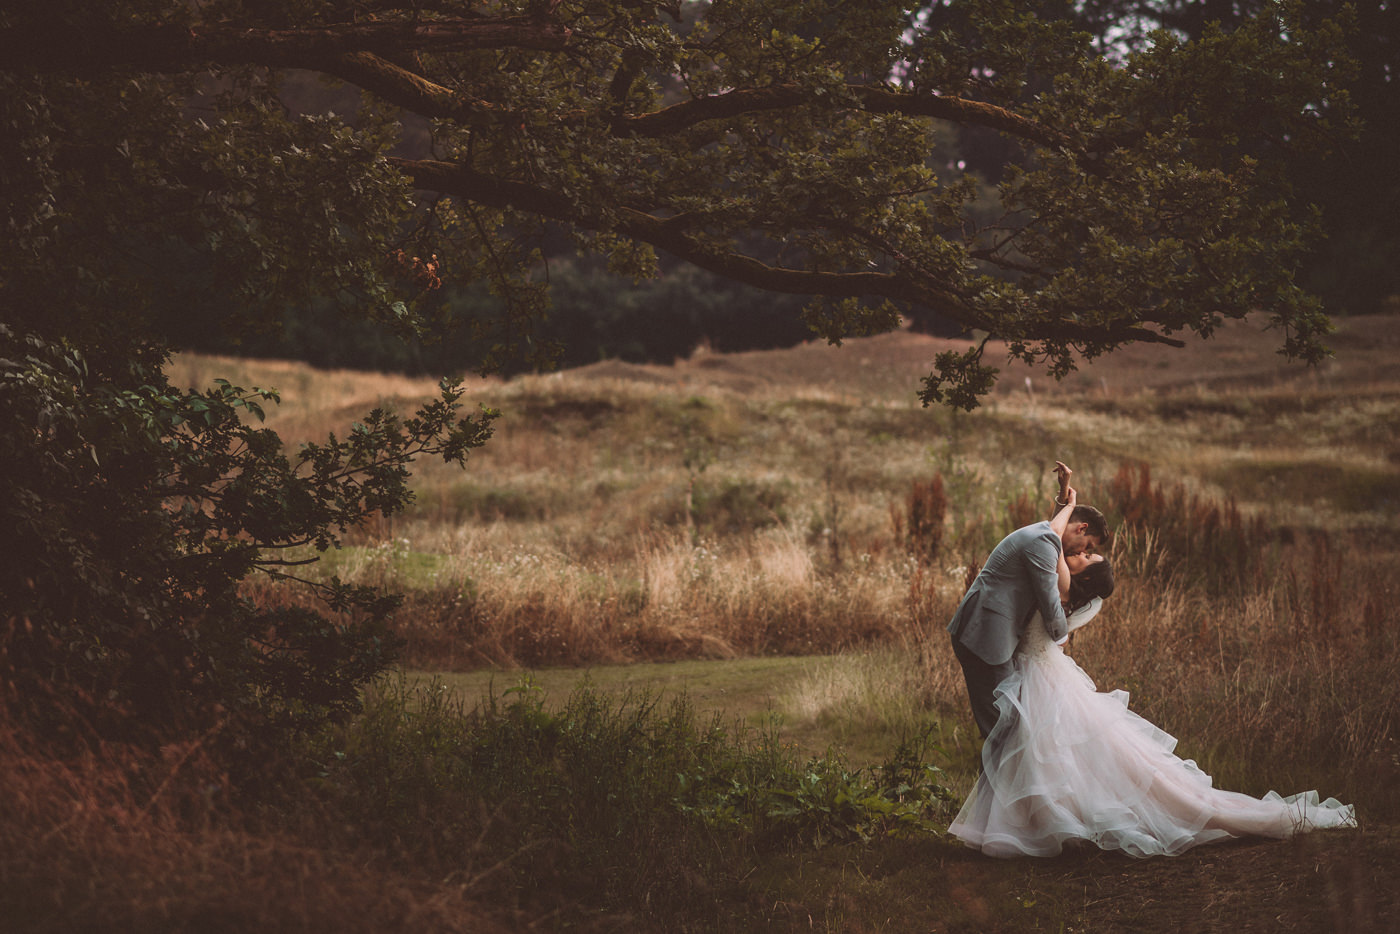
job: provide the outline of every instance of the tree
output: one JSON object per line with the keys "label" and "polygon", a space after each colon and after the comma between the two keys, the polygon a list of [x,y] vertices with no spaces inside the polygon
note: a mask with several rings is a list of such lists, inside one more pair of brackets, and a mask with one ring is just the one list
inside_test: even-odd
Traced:
{"label": "tree", "polygon": [[[1346,54],[1355,62],[1340,89],[1360,130],[1327,152],[1294,152],[1287,169],[1298,199],[1314,203],[1321,209],[1323,234],[1301,266],[1299,281],[1319,295],[1330,313],[1375,313],[1400,297],[1400,270],[1392,260],[1400,246],[1400,181],[1390,169],[1400,128],[1393,116],[1400,111],[1400,9],[1385,0],[1352,0],[1345,7],[1352,24],[1345,34]],[[1090,0],[1074,3],[1050,1],[1042,4],[1041,17],[1067,19],[1094,36],[1096,45],[1110,55],[1147,46],[1154,31],[1168,30],[1185,41],[1196,41],[1219,29],[1232,30],[1270,10],[1269,0]],[[1319,22],[1336,15],[1340,5],[1326,0],[1296,0],[1289,14],[1300,23]]]}
{"label": "tree", "polygon": [[[545,224],[563,225],[584,248],[609,254],[617,272],[648,276],[656,249],[761,289],[815,296],[808,323],[829,339],[893,326],[892,302],[927,307],[968,328],[1011,341],[1014,353],[1064,374],[1077,351],[1091,357],[1132,341],[1173,342],[1181,331],[1208,336],[1222,319],[1267,310],[1289,355],[1316,361],[1327,318],[1292,278],[1314,218],[1290,194],[1272,159],[1281,151],[1325,142],[1336,108],[1338,32],[1330,25],[1293,22],[1288,5],[1270,5],[1228,34],[1214,29],[1189,44],[1164,31],[1120,64],[1093,53],[1089,36],[1005,4],[950,4],[952,24],[911,20],[902,4],[736,0],[665,7],[654,3],[263,3],[235,0],[199,6],[147,0],[107,13],[39,5],[7,15],[0,36],[11,92],[21,101],[63,90],[120,101],[105,119],[65,128],[100,156],[111,183],[154,187],[184,242],[224,252],[239,288],[282,238],[317,248],[309,263],[258,269],[283,286],[294,278],[355,293],[389,317],[409,315],[390,299],[392,241],[403,236],[422,260],[436,253],[440,277],[489,279],[508,306],[491,340],[502,347],[525,342],[547,299],[535,262]],[[1001,211],[976,223],[967,209],[972,183],[929,158],[931,122],[994,130],[1023,153],[1000,187]],[[365,91],[355,130],[333,117],[288,119],[275,100],[279,71],[307,68]],[[970,407],[994,376],[978,352],[941,361],[923,396]],[[433,151],[421,157],[394,155],[390,122],[401,112],[433,120]],[[200,99],[210,118],[196,120],[176,91],[211,70],[222,82]]]}
{"label": "tree", "polygon": [[[285,458],[278,440],[239,419],[264,398],[256,389],[175,390],[165,382],[157,309],[216,309],[249,333],[276,327],[282,308],[327,300],[408,334],[431,335],[442,323],[441,284],[487,281],[503,309],[495,318],[468,316],[486,368],[512,354],[548,354],[535,339],[549,300],[544,245],[565,236],[620,275],[646,278],[657,270],[657,252],[760,289],[813,297],[804,320],[828,340],[894,327],[899,307],[927,308],[1062,374],[1087,358],[1135,341],[1179,343],[1182,332],[1208,336],[1224,319],[1266,310],[1291,356],[1318,360],[1328,320],[1292,277],[1314,218],[1291,197],[1277,154],[1327,142],[1341,112],[1335,26],[1295,21],[1288,6],[1271,6],[1229,33],[1213,30],[1188,43],[1165,32],[1120,63],[1095,54],[1089,36],[1002,2],[949,4],[940,18],[908,13],[901,3],[824,0],[721,0],[664,5],[640,0],[274,0],[128,0],[113,4],[25,0],[0,11],[0,304],[5,314],[3,450],[24,475],[0,507],[30,545],[2,576],[10,622],[3,655],[12,701],[23,669],[147,715],[240,706],[258,723],[296,721],[341,708],[377,663],[373,629],[315,615],[289,620],[237,602],[235,583],[256,567],[278,574],[278,549],[302,541],[324,549],[361,516],[405,504],[407,461],[434,452],[458,463],[489,434],[490,414],[459,419],[455,388],[411,421],[374,413],[352,437]],[[995,379],[981,346],[939,358],[922,398],[971,408]],[[944,145],[949,125],[996,135],[1015,156],[988,203],[985,183],[963,173]],[[353,87],[354,113],[297,114],[278,91],[309,73]],[[384,616],[379,598],[332,588],[329,608]],[[403,126],[426,127],[427,149],[409,144]]]}

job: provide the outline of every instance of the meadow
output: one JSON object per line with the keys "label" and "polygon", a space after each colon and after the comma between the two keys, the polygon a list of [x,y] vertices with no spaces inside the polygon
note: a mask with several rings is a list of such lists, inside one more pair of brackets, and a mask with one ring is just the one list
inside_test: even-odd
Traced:
{"label": "meadow", "polygon": [[[1393,776],[1396,590],[1400,543],[1393,529],[1400,503],[1400,379],[1385,367],[1397,350],[1394,318],[1344,320],[1336,361],[1317,372],[1282,366],[1255,325],[1242,325],[1186,351],[1155,350],[1155,361],[1105,359],[1055,385],[1012,369],[989,404],[971,414],[920,408],[911,389],[942,342],[910,333],[767,353],[699,355],[668,368],[615,364],[474,386],[474,400],[503,411],[496,436],[464,473],[422,463],[413,509],[353,534],[348,547],[326,554],[320,572],[404,591],[409,597],[399,616],[409,670],[424,672],[493,672],[502,685],[517,671],[681,660],[803,656],[805,673],[771,701],[790,730],[839,743],[873,757],[902,733],[932,728],[950,751],[967,742],[961,682],[941,632],[971,573],[1005,532],[1048,511],[1055,459],[1071,463],[1084,500],[1101,505],[1118,527],[1112,549],[1122,585],[1103,618],[1074,648],[1101,684],[1128,687],[1139,710],[1186,740],[1218,778],[1260,792],[1271,782],[1325,786],[1355,798]],[[216,370],[282,389],[289,400],[269,423],[287,438],[316,437],[376,403],[407,407],[427,382],[205,359],[182,361],[191,382]]]}
{"label": "meadow", "polygon": [[[407,922],[432,930],[1165,930],[1386,929],[1399,879],[1400,686],[1400,532],[1400,317],[1340,320],[1335,359],[1312,371],[1284,363],[1257,321],[1232,325],[1184,350],[1133,348],[1086,364],[1060,384],[1011,366],[987,404],[971,414],[920,408],[913,391],[943,341],[907,333],[732,356],[701,351],[668,367],[601,363],[564,373],[469,382],[471,401],[502,410],[495,437],[462,472],[420,463],[411,510],[352,531],[312,572],[401,590],[402,669],[371,692],[364,717],[316,739],[290,790],[216,818],[174,793],[122,782],[101,770],[6,767],[34,816],[73,811],[46,840],[73,865],[45,884],[72,902],[89,872],[85,898],[125,926],[177,930],[223,917],[226,929],[317,930],[331,917],[351,931]],[[960,675],[943,630],[970,577],[1003,533],[1048,513],[1056,459],[1073,465],[1080,496],[1109,514],[1118,590],[1070,651],[1102,688],[1121,688],[1222,786],[1248,792],[1316,790],[1357,804],[1362,831],[1288,843],[1239,843],[1145,864],[1091,852],[1038,863],[986,861],[940,833],[975,779],[977,750]],[[431,381],[188,354],[169,367],[176,385],[203,385],[216,376],[282,391],[267,423],[290,442],[343,431],[370,406],[410,407],[433,392]],[[154,775],[197,771],[198,749],[172,750]],[[45,850],[14,841],[0,878],[19,880],[18,863]],[[148,867],[148,894],[119,871],[83,861]],[[257,911],[229,907],[244,890],[260,892]],[[253,581],[255,600],[297,599]],[[42,885],[24,911],[45,919]],[[92,917],[75,908],[48,930]]]}

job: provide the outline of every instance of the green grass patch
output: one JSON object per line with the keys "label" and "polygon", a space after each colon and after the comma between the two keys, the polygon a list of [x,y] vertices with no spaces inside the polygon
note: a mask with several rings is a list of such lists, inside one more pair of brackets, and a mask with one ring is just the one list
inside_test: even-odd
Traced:
{"label": "green grass patch", "polygon": [[439,673],[414,672],[410,676],[417,684],[437,680],[466,703],[476,703],[493,694],[527,683],[538,690],[547,708],[564,703],[570,694],[586,683],[598,691],[611,693],[646,692],[665,700],[684,695],[695,709],[702,711],[721,711],[751,724],[760,724],[779,711],[782,701],[807,671],[811,660],[800,657],[778,657],[594,666],[579,668],[547,668],[528,671],[481,670],[462,673]]}
{"label": "green grass patch", "polygon": [[953,797],[917,742],[904,743],[882,764],[855,769],[834,753],[805,757],[769,730],[752,728],[721,714],[702,714],[684,692],[667,697],[630,687],[616,694],[584,681],[553,701],[530,677],[470,705],[442,681],[404,678],[386,683],[368,699],[366,713],[320,737],[310,751],[312,781],[336,822],[364,841],[445,872],[461,873],[465,862],[503,868],[485,892],[532,915],[562,898],[561,917],[568,926],[600,911],[638,911],[648,920],[643,929],[710,930],[749,911],[741,894],[745,881],[768,856],[828,845],[937,834],[950,815]]}
{"label": "green grass patch", "polygon": [[1227,463],[1213,473],[1210,478],[1241,499],[1265,502],[1291,501],[1313,504],[1323,501],[1344,512],[1393,514],[1400,510],[1400,471],[1393,467],[1378,467],[1337,461],[1260,459]]}
{"label": "green grass patch", "polygon": [[324,580],[333,576],[362,578],[377,577],[393,581],[394,586],[408,590],[426,590],[441,586],[442,576],[448,567],[451,557],[439,553],[410,550],[404,542],[390,539],[376,546],[347,546],[328,550],[321,554],[313,572]]}
{"label": "green grass patch", "polygon": [[466,704],[481,703],[494,694],[526,684],[538,694],[547,709],[558,709],[581,686],[618,697],[643,691],[663,702],[680,697],[702,714],[719,714],[757,729],[771,729],[778,740],[801,756],[821,756],[836,748],[855,765],[883,762],[896,753],[901,744],[916,741],[926,744],[929,760],[945,772],[945,783],[960,796],[972,788],[980,763],[980,744],[972,736],[970,714],[963,710],[931,710],[922,698],[914,667],[889,650],[816,657],[772,657],[536,669],[528,671],[481,670],[462,673],[413,672],[408,676],[416,684],[439,683]]}

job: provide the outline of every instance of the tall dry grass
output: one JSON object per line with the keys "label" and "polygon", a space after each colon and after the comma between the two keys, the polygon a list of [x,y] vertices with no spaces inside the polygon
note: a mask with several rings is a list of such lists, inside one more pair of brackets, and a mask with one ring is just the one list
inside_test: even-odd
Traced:
{"label": "tall dry grass", "polygon": [[[1374,789],[1396,777],[1396,627],[1400,542],[1390,530],[1396,507],[1377,478],[1398,476],[1392,440],[1375,426],[1400,415],[1400,394],[1370,386],[1353,396],[1331,386],[1322,397],[1243,388],[1089,398],[1042,396],[1034,408],[1006,396],[970,416],[919,410],[909,398],[844,395],[837,386],[768,386],[737,392],[717,384],[565,374],[478,385],[481,400],[505,411],[497,436],[462,475],[423,464],[414,509],[360,530],[324,570],[407,591],[398,619],[410,666],[427,669],[534,666],[777,653],[827,656],[790,701],[791,719],[840,727],[848,736],[934,729],[948,746],[968,745],[963,687],[942,630],[976,565],[1011,527],[1039,517],[1055,486],[1049,468],[1056,458],[1072,463],[1083,498],[1103,506],[1115,523],[1119,588],[1099,622],[1076,640],[1075,654],[1102,687],[1127,687],[1135,708],[1171,731],[1223,784],[1257,791],[1314,785],[1394,810]],[[343,374],[297,374],[313,404],[282,416],[307,435],[344,428],[345,400],[407,398],[413,387],[369,377],[349,392]]]}
{"label": "tall dry grass", "polygon": [[[431,562],[411,560],[401,548],[365,548],[337,565],[337,572],[356,581],[406,590],[406,602],[396,617],[410,666],[440,670],[582,664],[698,657],[721,658],[760,654],[822,654],[888,640],[957,603],[962,576],[930,570],[917,607],[912,606],[906,578],[915,560],[904,555],[856,556],[854,569],[833,574],[791,528],[778,528],[741,538],[691,540],[685,529],[659,530],[639,535],[615,555],[583,562],[559,550],[510,547],[497,551],[451,554]],[[286,595],[255,586],[249,590],[264,600],[286,599]]]}
{"label": "tall dry grass", "polygon": [[[1052,461],[1072,462],[1081,491],[1114,518],[1118,589],[1094,625],[1076,636],[1071,652],[1102,688],[1127,688],[1134,708],[1174,734],[1221,786],[1252,792],[1317,790],[1357,803],[1363,823],[1397,818],[1400,558],[1393,493],[1400,455],[1388,426],[1400,422],[1400,393],[1389,383],[1317,398],[1244,389],[1060,401],[1045,394],[1034,409],[1004,397],[971,417],[919,410],[908,400],[819,383],[739,392],[705,383],[563,376],[476,384],[479,400],[506,410],[498,438],[461,474],[420,464],[415,508],[355,530],[320,570],[407,593],[397,621],[413,668],[456,669],[787,653],[810,656],[807,673],[780,700],[784,723],[872,762],[912,735],[943,748],[950,781],[970,783],[976,762],[963,684],[943,629],[976,566],[1003,533],[1037,515],[1053,489]],[[458,718],[424,719],[404,704],[387,704],[325,743],[326,764],[278,801],[240,799],[198,742],[152,751],[92,744],[63,753],[0,722],[0,918],[14,931],[511,930],[582,914],[518,899],[521,886],[546,894],[612,885],[558,834],[525,833],[516,849],[492,850],[484,843],[516,818],[467,808],[459,787],[467,737]],[[364,408],[432,396],[430,382],[311,370],[294,365],[182,357],[173,379],[198,385],[215,376],[282,389],[287,402],[268,422],[293,442],[343,430]],[[723,896],[676,856],[644,884],[712,908]],[[605,774],[587,755],[634,753],[630,726],[612,746],[577,745],[583,778]],[[509,726],[542,741],[562,722],[528,706]],[[539,777],[561,762],[544,742],[538,761],[522,755],[521,773]],[[300,599],[252,582],[249,593],[262,600]],[[606,783],[590,789],[600,806],[617,798]],[[600,918],[599,929],[625,928],[627,917]],[[507,731],[499,749],[523,749]],[[682,735],[673,751],[700,748]]]}

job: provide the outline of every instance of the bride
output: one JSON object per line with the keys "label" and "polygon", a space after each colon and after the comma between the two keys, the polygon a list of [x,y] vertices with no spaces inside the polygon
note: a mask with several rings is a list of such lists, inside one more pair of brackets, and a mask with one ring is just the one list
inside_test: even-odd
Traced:
{"label": "bride", "polygon": [[[1193,762],[1173,755],[1176,739],[1128,709],[1126,691],[1097,692],[1093,681],[1049,636],[1037,619],[1030,624],[1013,660],[1014,670],[995,690],[998,718],[982,749],[983,774],[949,830],[968,845],[996,857],[1057,855],[1068,841],[1085,841],[1134,856],[1175,855],[1202,843],[1243,836],[1285,837],[1314,828],[1356,827],[1354,808],[1311,791],[1285,798],[1272,791],[1262,798],[1213,788],[1211,778]],[[1113,588],[1109,562],[1101,554],[1060,560],[1060,584],[1071,632],[1091,620]],[[1062,498],[1069,503],[1051,521],[1057,533],[1063,534],[1076,499],[1065,468],[1061,471]]]}

